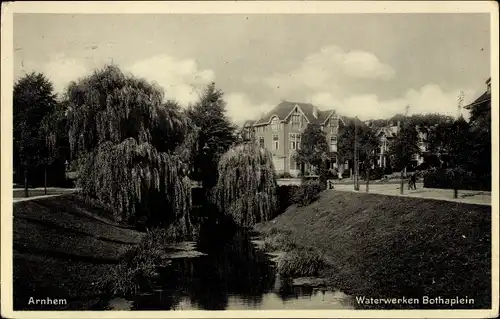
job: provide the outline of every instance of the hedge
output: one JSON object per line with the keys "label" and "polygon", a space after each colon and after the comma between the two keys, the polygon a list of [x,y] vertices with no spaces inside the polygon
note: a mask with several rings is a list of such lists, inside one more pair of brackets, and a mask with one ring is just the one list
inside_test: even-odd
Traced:
{"label": "hedge", "polygon": [[440,168],[433,168],[423,172],[424,180],[424,187],[429,188],[454,189],[454,188],[466,190],[491,191],[491,175],[477,175],[471,172],[458,168],[448,168],[444,169]]}

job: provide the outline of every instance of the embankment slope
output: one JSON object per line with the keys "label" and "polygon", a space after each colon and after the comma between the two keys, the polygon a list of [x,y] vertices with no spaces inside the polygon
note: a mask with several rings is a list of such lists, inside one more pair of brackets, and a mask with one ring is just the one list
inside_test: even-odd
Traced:
{"label": "embankment slope", "polygon": [[[491,206],[485,206],[415,198],[386,196],[373,194],[330,191],[325,191],[317,201],[306,207],[290,206],[287,211],[273,220],[256,226],[257,231],[268,232],[272,229],[290,231],[292,239],[300,246],[311,247],[324,254],[332,266],[329,274],[337,287],[349,294],[377,298],[436,296],[473,298],[476,304],[461,306],[465,308],[491,308]],[[447,306],[438,305],[433,308],[442,308]]]}
{"label": "embankment slope", "polygon": [[[13,259],[14,310],[55,309],[87,309],[97,302],[101,294],[105,293],[105,287],[101,287],[100,283],[113,269],[113,265],[119,262],[123,255],[143,238],[143,233],[125,228],[113,222],[109,211],[104,207],[86,202],[77,195],[70,194],[60,196],[14,203],[13,210]],[[37,299],[66,299],[69,304],[58,306],[37,306],[28,304],[30,297]]]}

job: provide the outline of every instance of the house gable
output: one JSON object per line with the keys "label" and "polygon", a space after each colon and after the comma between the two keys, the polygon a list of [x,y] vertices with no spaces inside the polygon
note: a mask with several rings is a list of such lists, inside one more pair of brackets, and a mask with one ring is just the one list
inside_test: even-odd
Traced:
{"label": "house gable", "polygon": [[288,122],[288,120],[295,111],[295,110],[299,110],[299,111],[306,120],[308,124],[311,123],[311,122],[307,116],[304,113],[298,104],[295,104],[295,105],[287,116],[285,117],[284,122]]}

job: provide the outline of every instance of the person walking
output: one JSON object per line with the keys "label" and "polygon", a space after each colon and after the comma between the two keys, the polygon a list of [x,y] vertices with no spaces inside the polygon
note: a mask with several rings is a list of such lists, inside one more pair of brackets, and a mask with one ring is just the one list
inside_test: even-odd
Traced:
{"label": "person walking", "polygon": [[412,173],[410,177],[409,183],[408,185],[408,189],[412,189],[412,187],[415,191],[416,189],[416,173]]}

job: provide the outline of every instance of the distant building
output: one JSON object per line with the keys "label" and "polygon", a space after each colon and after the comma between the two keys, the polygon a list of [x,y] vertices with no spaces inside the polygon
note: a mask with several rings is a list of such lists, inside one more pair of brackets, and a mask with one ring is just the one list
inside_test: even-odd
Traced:
{"label": "distant building", "polygon": [[309,171],[311,167],[307,164],[302,167],[295,161],[294,156],[295,152],[300,148],[302,135],[308,124],[319,124],[325,133],[331,152],[334,154],[328,164],[330,168],[338,168],[342,171],[349,168],[348,162],[339,165],[336,154],[337,150],[338,136],[339,127],[345,124],[343,119],[337,114],[335,110],[320,110],[312,104],[286,101],[282,102],[255,122],[251,121],[246,121],[242,128],[242,135],[246,140],[254,139],[260,147],[265,148],[271,152],[275,169],[278,174],[288,173],[292,176],[298,176],[300,170]]}
{"label": "distant building", "polygon": [[246,141],[255,139],[255,132],[253,128],[253,124],[256,122],[252,120],[247,120],[247,122],[246,120],[242,126],[241,133],[241,135],[242,139]]}
{"label": "distant building", "polygon": [[397,135],[399,133],[400,125],[399,121],[395,125],[391,122],[386,125],[387,126],[380,127],[376,129],[376,134],[379,139],[379,150],[377,155],[377,159],[376,166],[384,168],[388,167],[390,163],[389,160],[389,146],[392,141]]}
{"label": "distant building", "polygon": [[486,91],[474,101],[470,104],[466,106],[464,107],[469,110],[473,107],[478,107],[479,109],[483,108],[487,109],[491,109],[491,77],[485,82],[486,86]]}
{"label": "distant building", "polygon": [[418,144],[420,152],[420,154],[416,154],[414,157],[414,163],[412,163],[415,167],[420,165],[424,163],[424,162],[427,157],[432,155],[428,150],[428,145],[427,141],[428,135],[428,131],[416,125],[416,128],[418,136]]}

